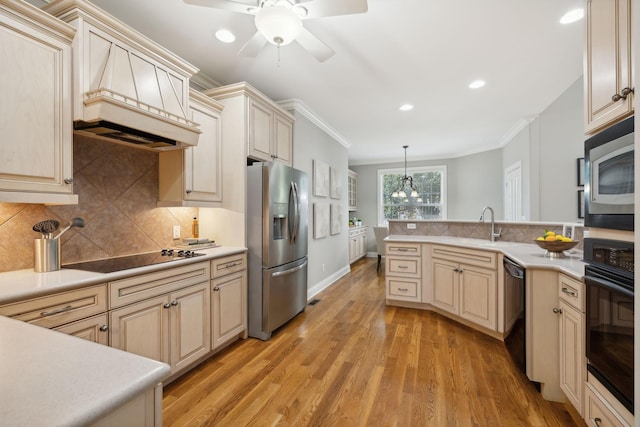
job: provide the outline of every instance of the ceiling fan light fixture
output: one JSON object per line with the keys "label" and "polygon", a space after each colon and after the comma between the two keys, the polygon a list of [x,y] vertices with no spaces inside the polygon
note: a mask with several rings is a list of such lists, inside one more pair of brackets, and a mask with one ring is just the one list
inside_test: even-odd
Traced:
{"label": "ceiling fan light fixture", "polygon": [[268,42],[278,46],[283,46],[288,44],[295,40],[303,28],[301,19],[291,8],[280,4],[269,7],[264,7],[257,12],[255,18],[255,25],[259,32],[265,37]]}

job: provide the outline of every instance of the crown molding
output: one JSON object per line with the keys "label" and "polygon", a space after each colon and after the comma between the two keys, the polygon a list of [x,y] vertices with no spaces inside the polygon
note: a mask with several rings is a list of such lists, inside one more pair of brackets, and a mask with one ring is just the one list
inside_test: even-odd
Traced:
{"label": "crown molding", "polygon": [[539,117],[536,115],[526,118],[522,118],[517,121],[498,142],[497,147],[504,147],[516,136],[532,122]]}
{"label": "crown molding", "polygon": [[301,101],[297,99],[288,99],[286,100],[278,101],[277,104],[283,109],[291,111],[295,111],[301,114],[343,146],[348,149],[351,147],[351,143],[334,129],[325,121],[316,114],[307,106]]}

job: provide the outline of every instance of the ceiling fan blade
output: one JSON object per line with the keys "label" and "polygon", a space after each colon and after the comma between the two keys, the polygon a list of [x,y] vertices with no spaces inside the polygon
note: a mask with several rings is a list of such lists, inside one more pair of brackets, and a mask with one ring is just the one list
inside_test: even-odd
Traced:
{"label": "ceiling fan blade", "polygon": [[213,8],[254,15],[255,14],[252,10],[258,8],[257,2],[250,2],[256,4],[243,3],[227,0],[182,0],[187,4],[193,5]]}
{"label": "ceiling fan blade", "polygon": [[256,57],[262,49],[267,43],[266,39],[260,32],[256,32],[253,37],[248,40],[240,50],[238,53],[238,55],[246,57]]}
{"label": "ceiling fan blade", "polygon": [[354,14],[368,12],[368,7],[367,0],[312,0],[299,2],[295,5],[302,7],[307,10],[307,15],[302,19],[312,19],[321,17]]}
{"label": "ceiling fan blade", "polygon": [[335,52],[328,46],[305,28],[303,27],[301,32],[296,39],[297,42],[320,62],[323,62],[329,58],[334,55]]}

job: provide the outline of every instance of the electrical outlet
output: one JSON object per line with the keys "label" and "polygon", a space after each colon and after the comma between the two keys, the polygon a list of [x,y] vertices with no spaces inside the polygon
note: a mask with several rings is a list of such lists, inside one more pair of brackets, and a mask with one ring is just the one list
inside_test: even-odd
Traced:
{"label": "electrical outlet", "polygon": [[180,225],[174,225],[173,228],[173,239],[179,239],[181,234],[180,227]]}
{"label": "electrical outlet", "polygon": [[407,229],[411,229],[415,230],[416,228],[416,224],[414,223],[407,223]]}

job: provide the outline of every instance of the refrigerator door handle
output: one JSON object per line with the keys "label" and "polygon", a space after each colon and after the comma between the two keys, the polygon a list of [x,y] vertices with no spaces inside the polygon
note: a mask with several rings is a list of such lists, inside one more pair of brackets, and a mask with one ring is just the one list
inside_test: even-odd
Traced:
{"label": "refrigerator door handle", "polygon": [[291,237],[290,241],[292,244],[296,243],[298,235],[300,223],[300,217],[299,206],[298,191],[297,184],[292,181],[290,191],[290,203],[293,197],[293,206],[294,210],[293,219],[294,219],[291,233]]}
{"label": "refrigerator door handle", "polygon": [[278,277],[294,273],[301,270],[307,265],[308,261],[305,261],[304,263],[300,265],[290,269],[278,272],[276,272],[272,273],[272,277]]}

